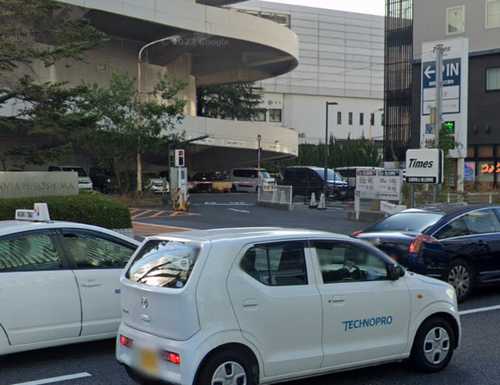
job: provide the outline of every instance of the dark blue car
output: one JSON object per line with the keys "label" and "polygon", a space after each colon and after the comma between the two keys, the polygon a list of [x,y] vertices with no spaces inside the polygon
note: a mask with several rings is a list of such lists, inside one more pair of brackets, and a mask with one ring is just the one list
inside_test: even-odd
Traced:
{"label": "dark blue car", "polygon": [[476,286],[500,283],[500,206],[471,206],[449,205],[417,209],[410,209],[389,217],[364,230],[353,235],[373,244],[413,272],[445,280],[455,287],[459,301],[463,301]]}

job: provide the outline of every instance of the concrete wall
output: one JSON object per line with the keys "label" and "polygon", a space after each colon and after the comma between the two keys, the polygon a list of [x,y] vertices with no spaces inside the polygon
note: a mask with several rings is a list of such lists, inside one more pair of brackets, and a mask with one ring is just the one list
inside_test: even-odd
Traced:
{"label": "concrete wall", "polygon": [[[498,50],[500,47],[500,28],[486,29],[486,0],[416,0],[414,3],[414,57],[420,60],[422,46],[422,42],[439,40],[451,37],[465,36],[470,39],[470,53],[493,50]],[[465,5],[465,33],[451,36],[447,36],[446,13],[446,9],[450,7]]]}

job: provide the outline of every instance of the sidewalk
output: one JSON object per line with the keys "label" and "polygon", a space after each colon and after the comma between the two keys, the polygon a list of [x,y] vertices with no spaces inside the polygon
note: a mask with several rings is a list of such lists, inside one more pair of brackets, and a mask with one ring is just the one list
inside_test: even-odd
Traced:
{"label": "sidewalk", "polygon": [[170,226],[159,225],[143,223],[134,221],[133,224],[134,236],[145,237],[165,233],[182,232],[191,230],[190,228]]}

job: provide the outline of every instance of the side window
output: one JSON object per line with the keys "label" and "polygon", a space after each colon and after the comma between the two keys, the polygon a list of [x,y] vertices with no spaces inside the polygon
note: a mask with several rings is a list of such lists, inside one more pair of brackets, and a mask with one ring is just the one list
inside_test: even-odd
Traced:
{"label": "side window", "polygon": [[387,279],[387,267],[385,261],[373,254],[368,250],[358,246],[340,242],[323,241],[314,243],[317,254],[323,280],[325,284],[348,282],[379,281]]}
{"label": "side window", "polygon": [[303,242],[285,242],[281,243],[254,246],[246,252],[241,262],[241,269],[258,281],[268,286],[285,286],[308,285],[304,247]]}
{"label": "side window", "polygon": [[62,268],[62,261],[52,239],[48,234],[38,233],[21,235],[17,237],[0,240],[0,272],[30,271],[56,270]]}
{"label": "side window", "polygon": [[73,260],[77,268],[86,269],[113,268],[120,269],[124,267],[134,252],[134,248],[103,238],[97,236],[90,233],[77,232],[71,233],[69,232],[64,234],[64,240],[65,248],[69,255]]}
{"label": "side window", "polygon": [[457,237],[469,235],[470,233],[463,217],[461,217],[449,223],[437,232],[436,237],[438,239],[444,239],[453,237]]}
{"label": "side window", "polygon": [[464,219],[470,234],[479,234],[499,232],[500,230],[500,222],[497,217],[493,210],[482,210],[478,211],[472,212],[464,216]]}

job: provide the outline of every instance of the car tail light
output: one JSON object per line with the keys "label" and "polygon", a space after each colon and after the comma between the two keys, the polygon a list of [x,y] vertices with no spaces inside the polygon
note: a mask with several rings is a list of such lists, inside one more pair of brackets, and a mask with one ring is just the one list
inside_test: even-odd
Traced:
{"label": "car tail light", "polygon": [[119,340],[120,345],[125,347],[130,348],[133,346],[133,340],[123,335],[120,335]]}
{"label": "car tail light", "polygon": [[177,353],[167,351],[163,351],[165,352],[162,352],[162,355],[165,360],[175,365],[180,365],[181,361],[181,358],[179,354]]}
{"label": "car tail light", "polygon": [[354,231],[351,235],[352,237],[356,237],[360,235],[361,233],[362,235],[362,231],[360,230],[356,231]]}
{"label": "car tail light", "polygon": [[424,243],[436,243],[437,241],[434,237],[427,235],[423,234],[419,234],[410,244],[408,250],[410,254],[418,254],[421,250]]}

